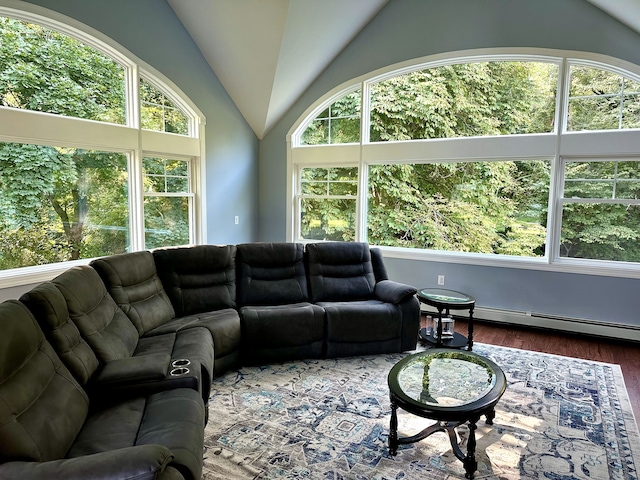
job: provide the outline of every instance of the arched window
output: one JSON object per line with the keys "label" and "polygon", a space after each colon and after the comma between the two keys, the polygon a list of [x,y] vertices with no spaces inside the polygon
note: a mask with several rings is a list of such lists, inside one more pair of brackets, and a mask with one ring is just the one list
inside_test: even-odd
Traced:
{"label": "arched window", "polygon": [[[471,263],[582,271],[593,268],[623,270],[622,276],[640,273],[640,212],[640,142],[637,130],[640,126],[640,68],[597,55],[554,56],[545,51],[543,56],[491,54],[421,63],[346,86],[316,104],[311,115],[301,118],[291,132],[290,170],[294,176],[289,231],[290,240],[359,240],[387,248],[387,254],[405,257],[458,258]],[[350,105],[349,123],[335,123],[344,105]],[[326,182],[327,188],[309,189],[310,182]],[[337,193],[341,180],[351,187]],[[344,143],[326,138],[349,138]],[[359,135],[352,133],[358,120]]]}
{"label": "arched window", "polygon": [[200,131],[204,118],[186,97],[150,67],[126,52],[104,44],[83,30],[62,22],[7,8],[0,8],[0,189],[0,286],[8,286],[48,278],[74,261],[82,262],[100,256],[162,246],[196,243],[202,240],[196,212],[203,147]]}

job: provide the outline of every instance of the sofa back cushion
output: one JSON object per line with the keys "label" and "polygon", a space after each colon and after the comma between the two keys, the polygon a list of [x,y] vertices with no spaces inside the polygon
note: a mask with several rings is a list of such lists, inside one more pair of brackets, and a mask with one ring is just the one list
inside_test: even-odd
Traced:
{"label": "sofa back cushion", "polygon": [[94,260],[91,265],[98,273],[104,282],[109,292],[118,305],[136,327],[141,335],[167,322],[175,317],[175,312],[158,276],[153,256],[149,251],[138,252],[115,255]]}
{"label": "sofa back cushion", "polygon": [[209,245],[201,245],[192,247],[159,249],[154,251],[153,256],[158,274],[172,304],[177,316],[183,316],[236,307],[236,275],[235,268],[236,246],[232,245],[219,246]]}
{"label": "sofa back cushion", "polygon": [[258,305],[267,306],[308,302],[309,298],[304,261],[304,249],[302,244],[288,243],[250,243],[238,245],[238,250],[236,262],[237,266],[238,288],[238,302],[239,306]]}
{"label": "sofa back cushion", "polygon": [[114,360],[130,357],[135,350],[139,338],[138,331],[109,294],[96,271],[88,266],[77,266],[68,270],[51,281],[59,290],[65,298],[70,317],[77,327],[82,336],[92,349],[101,363],[107,363]]}
{"label": "sofa back cushion", "polygon": [[373,298],[375,280],[369,247],[367,243],[347,242],[320,242],[306,245],[306,252],[310,291],[312,302],[367,300]]}
{"label": "sofa back cushion", "polygon": [[82,337],[77,327],[70,317],[65,298],[53,283],[45,282],[35,287],[20,297],[20,301],[26,305],[38,322],[47,339],[63,362],[73,375],[82,385],[86,385],[99,366],[98,360],[94,352]]}
{"label": "sofa back cushion", "polygon": [[13,460],[43,462],[63,458],[77,436],[88,414],[89,401],[86,394],[64,366],[49,343],[45,339],[42,331],[27,308],[17,301],[11,300],[0,304],[0,400],[0,463]]}

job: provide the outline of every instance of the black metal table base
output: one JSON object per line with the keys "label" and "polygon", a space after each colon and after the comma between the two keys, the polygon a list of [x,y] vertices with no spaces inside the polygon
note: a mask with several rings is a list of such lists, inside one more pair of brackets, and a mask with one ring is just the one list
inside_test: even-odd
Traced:
{"label": "black metal table base", "polygon": [[[397,414],[397,410],[398,406],[393,401],[391,404],[391,414],[389,440],[389,454],[395,456],[399,445],[414,443],[424,439],[436,432],[444,432],[448,434],[453,451],[456,457],[462,461],[465,471],[465,478],[472,480],[478,465],[475,458],[476,446],[476,439],[475,434],[479,417],[471,418],[467,420],[452,422],[439,421],[416,434],[412,436],[404,437],[398,437],[397,429],[398,425]],[[467,453],[463,452],[458,441],[458,436],[455,429],[468,422],[469,434],[469,438],[467,444]],[[486,424],[492,424],[496,412],[492,410],[486,414]]]}

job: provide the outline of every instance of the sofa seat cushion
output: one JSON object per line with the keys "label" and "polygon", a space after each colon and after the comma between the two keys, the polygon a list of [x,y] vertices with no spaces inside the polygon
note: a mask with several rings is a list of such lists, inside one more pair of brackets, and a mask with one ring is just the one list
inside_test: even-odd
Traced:
{"label": "sofa seat cushion", "polygon": [[327,342],[373,342],[400,339],[402,323],[399,308],[395,305],[375,300],[366,301],[340,302],[322,302],[318,304],[326,311],[327,329]]}
{"label": "sofa seat cushion", "polygon": [[191,389],[175,389],[154,394],[148,397],[134,398],[111,405],[91,413],[67,455],[68,459],[138,445],[151,445],[156,444],[168,447],[174,454],[173,465],[180,470],[188,473],[188,477],[200,479],[201,475],[203,452],[204,405],[198,393]]}
{"label": "sofa seat cushion", "polygon": [[272,306],[247,306],[240,309],[242,327],[243,345],[247,349],[277,346],[299,346],[324,341],[324,310],[319,306],[304,302],[296,304]]}
{"label": "sofa seat cushion", "polygon": [[192,328],[201,327],[207,328],[210,332],[214,343],[214,350],[216,358],[228,355],[240,347],[241,335],[241,331],[240,318],[238,312],[234,309],[225,309],[215,311],[175,318],[159,327],[148,332],[145,336],[149,337],[161,334],[176,332]]}
{"label": "sofa seat cushion", "polygon": [[139,342],[136,350],[134,356],[146,356],[151,355],[166,354],[170,356],[172,360],[183,358],[197,359],[204,367],[212,367],[214,353],[213,340],[208,330],[204,328],[198,327],[173,333],[146,337],[142,337]]}
{"label": "sofa seat cushion", "polygon": [[324,347],[324,311],[321,307],[305,302],[295,304],[274,306],[250,306],[242,307],[240,311],[243,334],[243,346],[242,351],[244,363],[250,364],[263,363],[304,358],[318,358],[323,355]]}
{"label": "sofa seat cushion", "polygon": [[89,456],[55,460],[47,462],[35,462],[13,461],[0,464],[0,478],[7,480],[87,479],[92,478],[127,480],[186,480],[180,471],[168,464],[173,460],[172,452],[166,447],[159,445],[145,445],[94,454]]}

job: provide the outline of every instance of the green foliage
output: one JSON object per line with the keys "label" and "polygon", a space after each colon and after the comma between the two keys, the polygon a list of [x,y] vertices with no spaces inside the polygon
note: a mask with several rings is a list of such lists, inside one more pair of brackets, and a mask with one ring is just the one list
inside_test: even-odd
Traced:
{"label": "green foliage", "polygon": [[[125,155],[48,146],[0,142],[0,229],[3,244],[0,250],[0,268],[14,268],[122,252],[127,246],[128,226],[127,168]],[[120,124],[124,124],[124,69],[110,58],[68,36],[31,24],[0,16],[0,101],[6,106]]]}
{"label": "green foliage", "polygon": [[145,248],[149,249],[166,246],[179,245],[185,245],[189,243],[189,210],[187,197],[146,197],[144,205],[145,227]]}
{"label": "green foliage", "polygon": [[127,244],[128,220],[127,172],[126,157],[120,154],[5,143],[0,145],[0,213],[2,217],[0,228],[5,239],[11,239],[14,247],[0,250],[0,263],[6,268],[61,261],[123,252]]}
{"label": "green foliage", "polygon": [[306,145],[337,144],[348,143],[356,143],[360,141],[360,121],[361,99],[361,91],[359,90],[344,96],[332,104],[328,108],[315,118],[311,125],[306,129],[301,138],[301,144]]}
{"label": "green foliage", "polygon": [[[545,229],[529,217],[534,216],[538,222],[546,206],[546,193],[543,189],[531,193],[531,186],[535,183],[549,187],[549,162],[478,162],[439,164],[381,165],[370,168],[369,214],[368,219],[369,241],[376,244],[452,251],[533,256],[540,255],[545,239]],[[534,201],[542,205],[536,213]],[[530,181],[535,170],[536,182]]]}
{"label": "green foliage", "polygon": [[188,133],[188,119],[164,94],[143,80],[140,80],[140,87],[141,111],[141,124],[142,128],[158,131],[187,135]]}
{"label": "green foliage", "polygon": [[4,219],[11,219],[11,224],[16,227],[29,227],[37,222],[40,217],[39,211],[44,198],[53,193],[57,183],[63,183],[67,180],[73,181],[74,172],[70,163],[68,156],[59,153],[55,148],[35,145],[29,145],[6,143],[0,143],[0,199],[0,211]]}
{"label": "green foliage", "polygon": [[303,199],[301,205],[301,238],[321,240],[355,241],[355,206],[357,191],[357,179],[358,169],[353,167],[345,168],[303,168],[301,174],[302,193],[308,197]]}
{"label": "green foliage", "polygon": [[596,200],[588,203],[583,203],[571,199],[637,199],[640,195],[640,162],[632,161],[579,161],[566,163],[564,197],[566,198],[563,210],[563,226],[561,234],[561,256],[605,260],[640,262],[640,248],[637,243],[640,238],[640,207],[613,203],[601,203]]}
{"label": "green foliage", "polygon": [[124,124],[124,71],[122,67],[106,56],[68,36],[35,25],[0,16],[0,102],[5,106],[115,123]]}
{"label": "green foliage", "polygon": [[553,116],[555,109],[555,89],[557,82],[557,69],[556,65],[527,62],[479,62],[438,67],[398,76],[372,86],[371,113],[371,141],[403,140],[549,132],[553,126]]}
{"label": "green foliage", "polygon": [[15,268],[27,265],[39,265],[62,261],[68,258],[69,254],[65,251],[64,240],[56,235],[56,233],[34,228],[30,229],[18,228],[8,228],[0,221],[0,229],[3,233],[0,237],[0,270]]}
{"label": "green foliage", "polygon": [[571,131],[588,130],[602,130],[636,128],[640,128],[640,84],[610,71],[584,66],[572,66],[569,99],[569,113],[567,123],[567,129]]}

